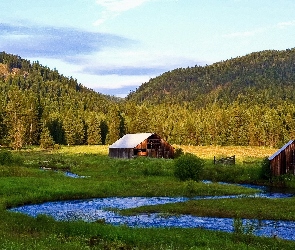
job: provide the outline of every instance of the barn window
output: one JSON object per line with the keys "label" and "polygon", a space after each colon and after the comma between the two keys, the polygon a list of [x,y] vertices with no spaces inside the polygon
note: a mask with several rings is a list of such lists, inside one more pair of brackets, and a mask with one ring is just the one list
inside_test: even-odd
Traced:
{"label": "barn window", "polygon": [[147,145],[147,149],[158,149],[160,147],[161,143],[162,142],[158,139],[148,139]]}

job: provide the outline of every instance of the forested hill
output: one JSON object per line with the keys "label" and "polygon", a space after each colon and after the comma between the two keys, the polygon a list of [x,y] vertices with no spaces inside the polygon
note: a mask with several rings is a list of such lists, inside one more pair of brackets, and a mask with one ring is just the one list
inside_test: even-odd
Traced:
{"label": "forested hill", "polygon": [[171,144],[186,145],[235,145],[268,146],[279,147],[291,139],[295,139],[295,48],[284,51],[264,51],[202,67],[198,66],[190,68],[176,69],[161,75],[140,86],[136,92],[130,94],[125,101],[118,101],[113,97],[105,96],[83,86],[74,79],[59,74],[57,70],[42,66],[37,62],[31,62],[14,55],[0,53],[0,145],[6,145],[18,149],[24,146],[37,144],[45,148],[52,147],[57,144],[75,145],[84,144],[110,144],[114,142],[126,133],[155,132]]}
{"label": "forested hill", "polygon": [[295,139],[295,49],[288,49],[284,51],[275,51],[271,50],[253,53],[240,57],[216,63],[202,67],[180,68],[165,73],[143,84],[134,92],[129,94],[126,100],[126,106],[125,113],[126,117],[133,116],[132,123],[126,127],[133,132],[137,132],[149,129],[160,134],[171,143],[198,145],[235,145],[268,146],[280,147],[291,139]]}
{"label": "forested hill", "polygon": [[204,107],[209,104],[216,103],[224,106],[232,103],[236,101],[250,105],[268,103],[276,103],[284,101],[295,102],[295,49],[289,49],[282,51],[277,51],[271,50],[252,53],[245,56],[232,59],[220,62],[207,66],[197,66],[189,68],[179,68],[163,74],[158,77],[152,79],[148,82],[141,85],[136,92],[130,94],[126,99],[135,101],[137,103],[179,103],[188,102],[196,107]]}
{"label": "forested hill", "polygon": [[[114,97],[106,96],[98,93],[81,85],[75,79],[66,77],[58,73],[56,69],[52,70],[36,62],[31,63],[30,61],[23,59],[18,56],[0,52],[0,145],[9,145],[17,149],[29,144],[41,144],[45,147],[55,144],[100,144],[115,141],[120,135],[118,131],[112,131],[111,119],[115,120],[119,113],[119,108]],[[112,132],[116,133],[113,139]]]}

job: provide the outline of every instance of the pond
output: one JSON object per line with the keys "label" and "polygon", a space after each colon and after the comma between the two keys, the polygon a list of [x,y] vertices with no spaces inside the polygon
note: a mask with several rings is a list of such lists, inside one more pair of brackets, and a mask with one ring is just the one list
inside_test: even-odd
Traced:
{"label": "pond", "polygon": [[[52,217],[57,220],[64,221],[82,220],[88,222],[103,221],[106,223],[114,225],[124,225],[132,227],[170,227],[193,228],[200,228],[230,232],[234,232],[234,220],[231,218],[222,218],[202,217],[187,215],[182,215],[172,216],[155,213],[149,214],[143,214],[132,216],[122,216],[114,210],[131,208],[148,205],[154,205],[187,201],[190,198],[182,197],[110,197],[108,198],[100,198],[84,200],[77,200],[53,202],[47,202],[42,204],[32,205],[28,205],[10,209],[10,211],[19,212],[35,217],[40,214],[44,214]],[[250,226],[255,228],[255,234],[259,236],[273,237],[275,236],[284,239],[291,240],[295,240],[295,221],[249,220],[242,220],[244,227]],[[292,196],[292,194],[275,192],[269,192],[266,188],[262,187],[263,192],[254,195],[254,197],[279,198],[283,198]],[[212,199],[237,198],[242,196],[217,196],[195,197],[192,199]]]}

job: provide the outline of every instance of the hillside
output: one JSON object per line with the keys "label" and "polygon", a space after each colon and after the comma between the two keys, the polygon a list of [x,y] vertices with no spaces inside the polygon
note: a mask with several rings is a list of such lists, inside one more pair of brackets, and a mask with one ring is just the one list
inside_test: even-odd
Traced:
{"label": "hillside", "polygon": [[[147,128],[159,133],[167,140],[172,143],[190,145],[239,145],[262,146],[280,146],[295,138],[295,49],[288,49],[283,51],[265,51],[252,53],[248,55],[216,63],[202,67],[180,68],[165,73],[143,84],[134,92],[129,94],[126,99],[127,103],[126,113],[133,116],[131,132],[143,131]],[[133,112],[127,111],[133,106]]]}
{"label": "hillside", "polygon": [[56,69],[52,70],[41,65],[37,62],[31,62],[14,55],[0,53],[0,145],[6,145],[16,149],[29,145],[40,145],[45,148],[51,147],[55,144],[75,145],[88,144],[111,144],[126,133],[155,132],[171,144],[186,145],[238,145],[279,147],[295,137],[295,49],[281,51],[263,51],[202,67],[182,68],[167,72],[141,85],[138,90],[128,96],[124,102],[112,97],[100,94],[79,84],[75,79],[60,75]]}
{"label": "hillside", "polygon": [[[50,145],[55,144],[68,144],[72,145],[81,144],[101,144],[113,139],[111,137],[112,130],[109,129],[110,117],[114,113],[116,117],[119,110],[114,98],[100,94],[79,84],[76,79],[66,77],[58,73],[57,69],[51,70],[50,68],[40,65],[39,62],[31,62],[20,57],[2,52],[0,55],[0,145],[9,145],[15,148],[20,148],[25,145],[38,144]],[[115,138],[120,137],[116,133]]]}
{"label": "hillside", "polygon": [[188,102],[196,107],[204,107],[210,104],[215,103],[222,105],[228,105],[237,101],[240,103],[251,105],[260,104],[270,104],[295,101],[295,48],[282,51],[265,51],[252,53],[248,55],[212,64],[204,67],[198,66],[187,68],[179,68],[163,74],[143,84],[126,98],[137,103],[149,103],[153,104],[168,103],[173,103],[180,104],[184,102]]}

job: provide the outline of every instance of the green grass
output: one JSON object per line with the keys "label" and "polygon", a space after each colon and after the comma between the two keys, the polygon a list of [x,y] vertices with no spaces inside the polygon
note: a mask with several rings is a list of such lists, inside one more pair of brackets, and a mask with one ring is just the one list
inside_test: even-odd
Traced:
{"label": "green grass", "polygon": [[257,219],[261,220],[265,219],[276,220],[295,220],[295,208],[294,206],[295,198],[276,199],[260,198],[245,198],[231,199],[194,200],[192,200],[185,202],[152,206],[147,206],[130,209],[122,210],[121,214],[128,215],[140,213],[150,213],[152,212],[168,214],[188,214],[198,216],[232,218],[240,218]]}
{"label": "green grass", "polygon": [[[6,211],[8,207],[47,201],[100,197],[123,196],[184,196],[207,195],[250,194],[254,191],[232,185],[223,185],[215,183],[209,185],[199,182],[189,181],[181,182],[174,177],[174,165],[173,160],[140,158],[131,160],[111,159],[107,156],[108,150],[107,146],[77,146],[75,147],[63,147],[57,150],[48,151],[33,147],[24,150],[12,152],[13,158],[12,164],[0,166],[0,249],[222,249],[252,249],[294,249],[295,242],[244,235],[233,234],[196,229],[162,228],[145,229],[106,225],[102,222],[88,223],[80,221],[74,222],[58,222],[46,216],[31,217]],[[277,210],[276,219],[293,219],[292,199],[265,200],[244,198],[239,200],[209,200],[197,201],[173,205],[169,207],[153,207],[165,212],[197,214],[201,211],[209,210],[211,215],[227,216],[256,216],[255,209],[266,218],[272,218],[273,214],[266,211],[268,205],[271,210]],[[249,155],[240,160],[242,148],[236,148],[239,152],[236,166],[213,166],[211,159],[211,154],[205,155],[211,150],[189,147],[205,160],[205,171],[202,176],[207,179],[237,182],[252,182],[259,181],[261,169],[259,163],[265,156],[262,152],[256,154],[245,148]],[[61,170],[66,169],[87,178],[68,178],[60,171],[40,170],[39,167],[43,165]],[[220,155],[232,155],[233,147],[227,153],[224,148],[218,148]],[[255,148],[264,152],[266,149]],[[250,162],[244,164],[245,159]]]}
{"label": "green grass", "polygon": [[0,249],[233,249],[292,249],[294,246],[293,242],[262,238],[251,236],[240,235],[209,231],[198,229],[181,229],[177,228],[167,229],[146,229],[110,226],[97,223],[71,222],[57,222],[45,216],[40,216],[35,219],[27,217],[23,215],[1,214],[1,220],[9,221],[10,226],[6,227],[1,222],[0,243]]}

